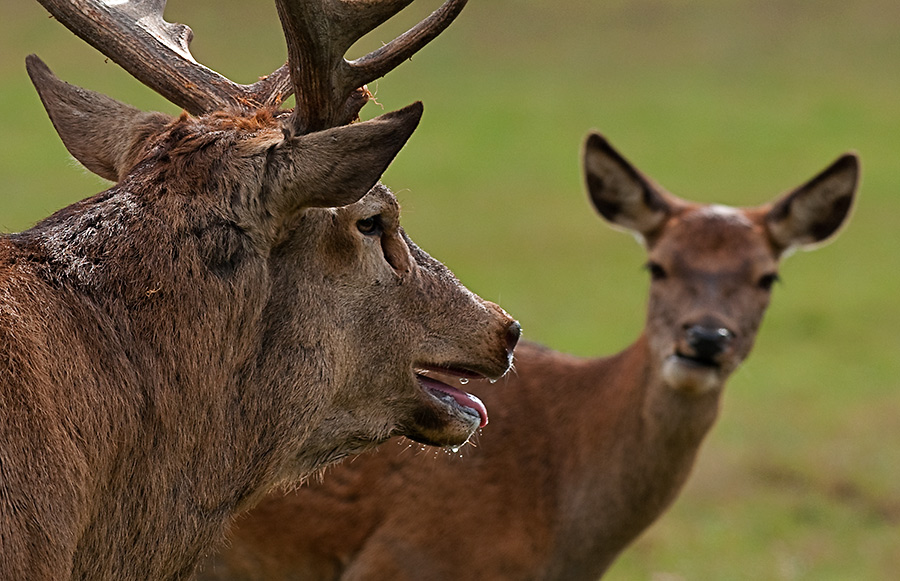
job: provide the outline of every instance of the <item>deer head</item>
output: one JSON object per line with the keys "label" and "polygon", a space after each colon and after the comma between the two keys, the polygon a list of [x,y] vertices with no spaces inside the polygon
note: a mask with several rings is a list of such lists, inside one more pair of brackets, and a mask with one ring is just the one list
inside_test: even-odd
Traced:
{"label": "deer head", "polygon": [[[115,284],[130,316],[143,318],[148,337],[191,359],[190,331],[164,338],[154,328],[151,320],[219,308],[225,303],[236,316],[221,328],[185,325],[233,354],[224,374],[242,390],[260,390],[259,403],[247,400],[250,415],[282,427],[289,457],[285,474],[291,477],[399,434],[433,445],[458,445],[488,419],[482,402],[448,384],[458,377],[498,377],[507,370],[520,328],[502,309],[471,294],[444,267],[415,246],[400,228],[398,202],[386,187],[374,184],[416,127],[423,109],[419,103],[365,122],[353,122],[369,96],[364,84],[385,74],[444,30],[467,2],[450,0],[410,31],[360,59],[348,62],[342,56],[350,45],[412,1],[277,0],[288,49],[288,64],[253,85],[238,85],[197,63],[190,54],[191,29],[163,20],[164,0],[39,0],[58,20],[150,87],[187,111],[178,118],[143,112],[108,97],[59,81],[35,55],[27,59],[28,70],[54,125],[69,151],[87,168],[117,185],[50,220],[54,232],[90,221],[95,226],[75,254],[104,247],[104,267],[79,274],[84,285]],[[291,111],[280,110],[281,102],[293,92],[298,105]],[[125,233],[126,243],[115,241],[113,232]],[[179,300],[191,308],[172,307]]]}
{"label": "deer head", "polygon": [[679,392],[703,394],[720,389],[729,375],[749,353],[778,275],[779,260],[797,248],[810,249],[832,237],[848,217],[856,191],[860,164],[855,154],[845,154],[813,179],[769,204],[752,208],[736,208],[687,202],[668,193],[637,170],[598,133],[589,135],[583,155],[587,185],[594,206],[610,224],[634,233],[645,244],[649,257],[647,267],[652,279],[645,333],[650,343],[654,368],[662,370],[662,382]]}

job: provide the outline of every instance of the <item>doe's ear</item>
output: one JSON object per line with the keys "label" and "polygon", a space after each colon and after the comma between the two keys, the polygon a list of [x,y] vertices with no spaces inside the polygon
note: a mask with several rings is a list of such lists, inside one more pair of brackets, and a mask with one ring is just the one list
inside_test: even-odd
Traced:
{"label": "doe's ear", "polygon": [[382,115],[371,120],[328,129],[293,138],[290,150],[290,161],[293,171],[283,192],[273,201],[276,215],[282,215],[303,207],[340,207],[358,201],[374,186],[416,128],[423,112],[422,104],[417,102],[402,109]]}
{"label": "doe's ear", "polygon": [[851,152],[840,157],[822,172],[803,185],[774,202],[765,217],[766,226],[772,239],[782,253],[798,247],[810,248],[832,237],[847,220],[855,197],[859,181],[860,165],[858,156]]}
{"label": "doe's ear", "polygon": [[586,183],[593,205],[602,216],[612,224],[639,234],[645,238],[660,227],[673,212],[672,200],[646,178],[612,147],[606,139],[598,133],[590,133],[586,141],[584,151],[584,168]]}
{"label": "doe's ear", "polygon": [[42,60],[35,55],[31,55],[26,58],[27,71],[56,130],[68,150],[84,167],[107,180],[118,181],[139,161],[138,157],[146,141],[171,122],[172,118],[162,113],[146,113],[104,95],[69,84],[57,78]]}

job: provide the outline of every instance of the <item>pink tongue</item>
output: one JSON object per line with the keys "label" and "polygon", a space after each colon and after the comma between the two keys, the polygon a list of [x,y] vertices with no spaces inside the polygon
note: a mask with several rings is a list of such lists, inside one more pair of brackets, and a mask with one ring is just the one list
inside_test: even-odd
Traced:
{"label": "pink tongue", "polygon": [[458,403],[462,406],[475,410],[481,419],[479,428],[488,425],[488,417],[487,410],[482,401],[475,396],[457,389],[445,384],[432,381],[428,383],[430,388],[449,395]]}

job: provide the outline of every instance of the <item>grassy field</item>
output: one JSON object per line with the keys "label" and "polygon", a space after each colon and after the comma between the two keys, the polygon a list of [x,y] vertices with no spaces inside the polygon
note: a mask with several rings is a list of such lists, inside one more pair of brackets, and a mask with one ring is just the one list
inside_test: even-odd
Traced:
{"label": "grassy field", "polygon": [[[739,205],[759,204],[811,177],[846,149],[858,150],[864,163],[861,196],[850,225],[833,245],[788,259],[754,353],[728,386],[720,419],[707,441],[694,474],[675,506],[622,557],[607,578],[621,580],[897,579],[900,564],[900,234],[894,224],[900,214],[900,7],[896,0],[608,0],[472,0],[457,23],[435,43],[374,88],[385,111],[421,99],[427,108],[421,126],[385,177],[403,202],[405,227],[419,244],[450,266],[472,290],[499,302],[522,321],[527,337],[578,354],[609,354],[622,348],[640,333],[647,284],[641,250],[629,237],[609,230],[591,210],[580,182],[579,151],[587,130],[600,129],[638,166],[680,197]],[[49,19],[36,2],[6,0],[0,32],[0,174],[6,183],[0,201],[0,230],[22,230],[53,210],[107,187],[73,163],[56,136],[24,72],[24,55],[35,51],[63,78],[141,107],[175,110]],[[284,59],[283,43],[272,3],[173,1],[166,17],[191,24],[195,31],[194,53],[199,60],[244,83],[277,67]],[[362,44],[370,48],[438,5],[436,0],[422,0]],[[365,116],[379,114],[378,105],[368,105]]]}

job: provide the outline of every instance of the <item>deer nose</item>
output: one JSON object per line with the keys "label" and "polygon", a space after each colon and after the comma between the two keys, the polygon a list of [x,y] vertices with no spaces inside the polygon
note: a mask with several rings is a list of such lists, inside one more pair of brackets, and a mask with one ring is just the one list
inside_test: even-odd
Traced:
{"label": "deer nose", "polygon": [[723,327],[710,327],[699,325],[692,325],[686,329],[686,335],[687,341],[697,359],[712,361],[726,349],[734,336],[731,331]]}
{"label": "deer nose", "polygon": [[521,335],[521,324],[517,321],[513,320],[507,328],[506,335],[506,342],[508,353],[512,354],[518,342]]}

